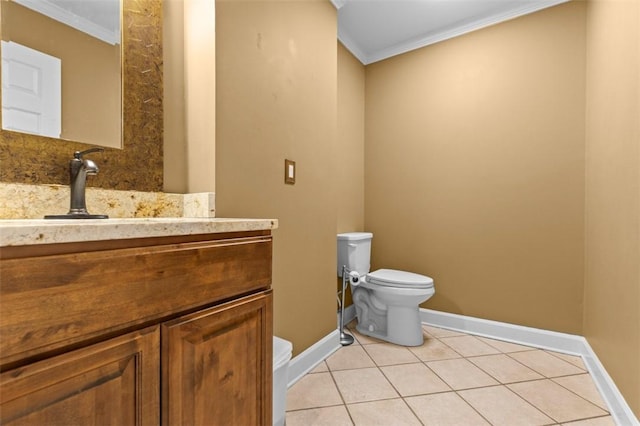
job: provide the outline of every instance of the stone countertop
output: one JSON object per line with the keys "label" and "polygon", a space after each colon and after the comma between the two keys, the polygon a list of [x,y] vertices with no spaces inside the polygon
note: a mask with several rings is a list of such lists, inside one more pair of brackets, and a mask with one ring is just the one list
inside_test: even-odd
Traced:
{"label": "stone countertop", "polygon": [[48,220],[42,219],[14,219],[0,220],[0,247],[92,241],[201,234],[266,230],[272,230],[278,228],[278,221],[274,219],[209,218],[190,218],[179,217],[173,218],[91,219]]}

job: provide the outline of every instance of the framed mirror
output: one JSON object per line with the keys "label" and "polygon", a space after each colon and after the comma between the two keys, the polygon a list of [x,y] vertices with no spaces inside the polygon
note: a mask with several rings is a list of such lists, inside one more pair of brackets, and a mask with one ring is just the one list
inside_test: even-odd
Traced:
{"label": "framed mirror", "polygon": [[[121,73],[118,79],[121,89],[114,97],[123,100],[114,102],[121,105],[121,112],[108,123],[122,136],[116,139],[115,146],[107,147],[104,152],[94,154],[94,159],[101,169],[99,174],[91,178],[91,186],[113,189],[148,191],[161,191],[163,170],[162,152],[163,136],[162,98],[163,94],[162,70],[162,0],[121,0],[121,42],[119,66]],[[74,137],[63,139],[3,129],[0,132],[0,181],[20,183],[69,185],[68,164],[75,151],[81,151],[102,143]],[[97,99],[99,103],[107,104],[106,95],[98,94],[100,88],[107,85],[108,77],[96,77],[84,91],[84,96]],[[4,40],[5,26],[25,24],[6,15],[5,4],[14,0],[0,0],[2,7],[0,11],[1,32]],[[70,119],[71,125],[77,127],[88,119],[73,115]],[[55,0],[63,4],[69,0]],[[104,137],[107,130],[99,131]],[[5,72],[5,61],[1,70]],[[82,0],[81,3],[93,3]],[[108,89],[115,92],[119,89]]]}
{"label": "framed mirror", "polygon": [[6,0],[1,2],[2,16],[2,122],[3,129],[121,149],[122,112],[121,107],[121,0]]}

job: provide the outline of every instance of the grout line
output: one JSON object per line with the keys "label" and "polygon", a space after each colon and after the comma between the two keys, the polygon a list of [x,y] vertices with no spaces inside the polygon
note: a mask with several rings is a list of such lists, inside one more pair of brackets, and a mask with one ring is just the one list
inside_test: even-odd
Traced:
{"label": "grout line", "polygon": [[[477,358],[489,356],[500,355],[509,356],[497,348],[493,348],[501,352],[498,354],[491,354],[465,357],[463,358],[490,377],[497,381],[500,385],[484,386],[469,389],[481,389],[500,386],[506,389],[517,397],[552,421],[552,424],[559,424],[556,419],[549,414],[534,405],[528,400],[518,394],[508,387],[509,384],[530,382],[538,380],[549,379],[545,376],[515,359],[511,357],[508,357],[524,367],[540,375],[543,378],[539,379],[525,380],[507,383],[503,382],[493,375],[481,367],[472,362],[469,358]],[[464,395],[458,394],[460,398],[464,399]],[[461,389],[460,391],[469,390],[467,389]],[[457,389],[455,393],[458,393]]]}
{"label": "grout line", "polygon": [[[575,374],[568,374],[557,376],[550,376],[525,363],[510,355],[511,354],[505,354],[507,355],[513,360],[526,367],[539,374],[544,378],[549,379],[556,377],[561,377],[565,376],[574,375]],[[555,358],[564,362],[572,366],[574,366],[572,364],[560,359],[560,358],[555,357]],[[534,350],[539,351],[546,352],[545,350],[541,349],[536,349]],[[525,351],[528,352],[532,352],[530,351]]]}
{"label": "grout line", "polygon": [[[537,374],[538,374],[542,377],[539,379],[533,379],[529,381],[533,381],[538,380],[549,378],[546,375],[532,367],[513,357],[508,354],[504,354],[506,355],[512,360],[521,365],[524,367],[529,369]],[[541,350],[539,349],[533,349],[536,350]]]}
{"label": "grout line", "polygon": [[[560,386],[570,392],[589,403],[590,404],[595,406],[599,408],[607,413],[607,415],[611,415],[611,414],[608,408],[604,408],[598,404],[595,403],[589,400],[583,396],[577,393],[571,389],[555,381],[556,378],[551,378],[550,380],[554,383]],[[582,375],[586,374],[589,375],[590,380],[594,381],[588,373],[582,373],[580,374],[570,375],[566,376],[556,377],[559,378],[568,377]],[[593,384],[594,386],[595,388],[595,384]]]}
{"label": "grout line", "polygon": [[401,397],[401,400],[418,421],[421,425],[425,426],[425,424],[420,418],[417,413],[413,410],[406,400],[405,397]]}
{"label": "grout line", "polygon": [[[471,361],[468,362],[470,362],[475,366],[488,375],[501,384],[505,385],[515,383],[519,383],[531,381],[535,380],[537,379],[529,379],[506,382],[501,381],[500,379],[494,376],[488,371],[484,369],[480,366],[476,364]],[[478,358],[486,356],[490,356],[501,355],[506,356],[506,354],[502,353],[500,354],[471,357],[468,358]],[[539,374],[540,374],[529,367],[524,365],[522,366],[534,373]],[[544,378],[545,377],[541,375],[541,377],[543,377]],[[508,357],[511,359],[513,358]],[[517,363],[517,360],[513,360],[516,361]]]}
{"label": "grout line", "polygon": [[[335,386],[342,401],[342,407],[343,405],[346,411],[353,426],[354,424],[355,426],[355,422],[353,419],[343,395],[341,390],[337,383],[333,374],[333,372],[327,362],[327,365],[331,379]],[[338,351],[341,349],[339,347]]]}
{"label": "grout line", "polygon": [[[451,350],[460,356],[464,358],[465,356],[461,353],[448,344],[440,338],[436,338],[440,343],[444,345]],[[450,336],[453,337],[457,337],[455,336]]]}
{"label": "grout line", "polygon": [[[551,416],[511,389],[508,385],[547,380],[565,389],[591,405],[603,410],[606,414],[585,418],[575,419],[571,421],[581,421],[600,418],[611,417],[609,410],[598,405],[554,380],[560,378],[587,375],[593,382],[594,379],[589,371],[555,355],[550,351],[533,347],[513,352],[505,352],[487,342],[483,342],[499,352],[495,354],[484,354],[465,356],[448,345],[442,340],[452,336],[436,337],[426,332],[425,340],[429,338],[442,344],[458,355],[458,358],[453,358],[426,360],[420,358],[408,348],[409,352],[418,359],[414,362],[407,362],[379,365],[366,349],[366,345],[379,344],[385,344],[385,342],[371,342],[362,344],[353,333],[357,343],[354,347],[360,346],[374,366],[350,368],[335,370],[331,369],[326,359],[322,361],[326,364],[327,370],[313,374],[329,373],[333,383],[339,393],[342,404],[336,404],[320,407],[311,407],[286,411],[288,412],[297,412],[323,408],[344,406],[352,424],[356,425],[348,406],[362,404],[380,401],[401,399],[404,404],[419,422],[424,425],[424,423],[408,403],[406,399],[416,397],[449,393],[454,393],[468,405],[475,412],[490,424],[492,423],[461,395],[460,392],[501,386],[553,421],[549,424],[557,425],[561,424]],[[374,368],[378,370],[396,393],[398,396],[377,399],[369,401],[359,401],[348,404],[333,374],[341,371],[360,370],[366,368]],[[403,396],[381,368],[419,363],[423,365],[445,384],[448,390]],[[442,361],[455,360],[464,359],[499,383],[498,384],[461,389],[453,389],[450,384],[435,371],[429,367],[428,363]],[[535,373],[540,374],[541,378],[504,383],[484,369],[471,361],[471,359],[491,356],[503,355]],[[510,355],[514,353],[528,352],[532,350],[542,350],[556,359],[579,369],[580,372],[558,376],[548,376],[527,365]],[[473,335],[459,332],[460,336]]]}
{"label": "grout line", "polygon": [[[582,366],[579,366],[568,361],[556,355],[560,353],[554,351],[548,350],[546,350],[547,353],[555,357],[556,358],[568,363],[581,370],[585,372],[588,372],[585,365],[583,360],[582,362]],[[580,359],[582,360],[582,357],[577,355],[570,355]]]}
{"label": "grout line", "polygon": [[346,404],[333,404],[329,405],[315,407],[311,407],[294,409],[287,409],[286,412],[287,413],[299,412],[304,411],[320,409],[325,408],[335,407],[339,407],[344,405]]}
{"label": "grout line", "polygon": [[[484,419],[488,424],[493,425],[493,423],[481,413],[471,404],[461,395],[459,394],[458,390],[454,390],[454,392],[458,398],[459,398],[465,403],[483,419]],[[463,389],[466,390],[468,389]]]}
{"label": "grout line", "polygon": [[[532,407],[536,410],[541,413],[546,417],[550,419],[553,423],[550,424],[559,424],[559,422],[552,416],[548,413],[544,411],[536,406],[531,402],[517,393],[507,386],[507,384],[503,384],[502,386],[517,397],[522,400],[527,404]],[[517,383],[521,383],[523,382],[519,382]]]}

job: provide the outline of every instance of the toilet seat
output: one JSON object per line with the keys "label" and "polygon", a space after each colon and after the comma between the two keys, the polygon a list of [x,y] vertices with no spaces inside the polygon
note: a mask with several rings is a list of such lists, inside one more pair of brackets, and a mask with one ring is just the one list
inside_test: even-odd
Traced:
{"label": "toilet seat", "polygon": [[366,280],[367,282],[381,286],[388,287],[405,288],[422,289],[433,288],[433,279],[424,275],[403,271],[388,269],[380,269],[366,275]]}

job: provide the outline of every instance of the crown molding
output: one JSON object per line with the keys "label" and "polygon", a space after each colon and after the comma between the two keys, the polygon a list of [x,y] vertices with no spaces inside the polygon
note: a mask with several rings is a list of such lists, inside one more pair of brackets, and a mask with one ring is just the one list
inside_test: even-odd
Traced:
{"label": "crown molding", "polygon": [[330,0],[331,2],[337,10],[338,10],[345,5],[347,0]]}
{"label": "crown molding", "polygon": [[353,41],[349,35],[339,29],[338,32],[338,39],[348,51],[358,59],[362,64],[366,65],[369,63],[369,59],[365,52],[360,49],[357,44]]}
{"label": "crown molding", "polygon": [[[357,45],[348,35],[344,30],[338,30],[338,38],[349,51],[362,63],[366,65],[433,44],[443,41],[477,30],[513,19],[567,2],[568,0],[543,0],[533,4],[529,3],[513,10],[486,18],[482,18],[468,22],[468,23],[441,31],[417,37],[395,45],[373,52],[364,52]],[[346,0],[332,0],[332,2],[341,2],[343,7]]]}
{"label": "crown molding", "polygon": [[49,17],[53,19],[112,45],[120,44],[120,31],[112,31],[85,18],[77,15],[66,10],[47,0],[13,0],[17,3],[25,7]]}

